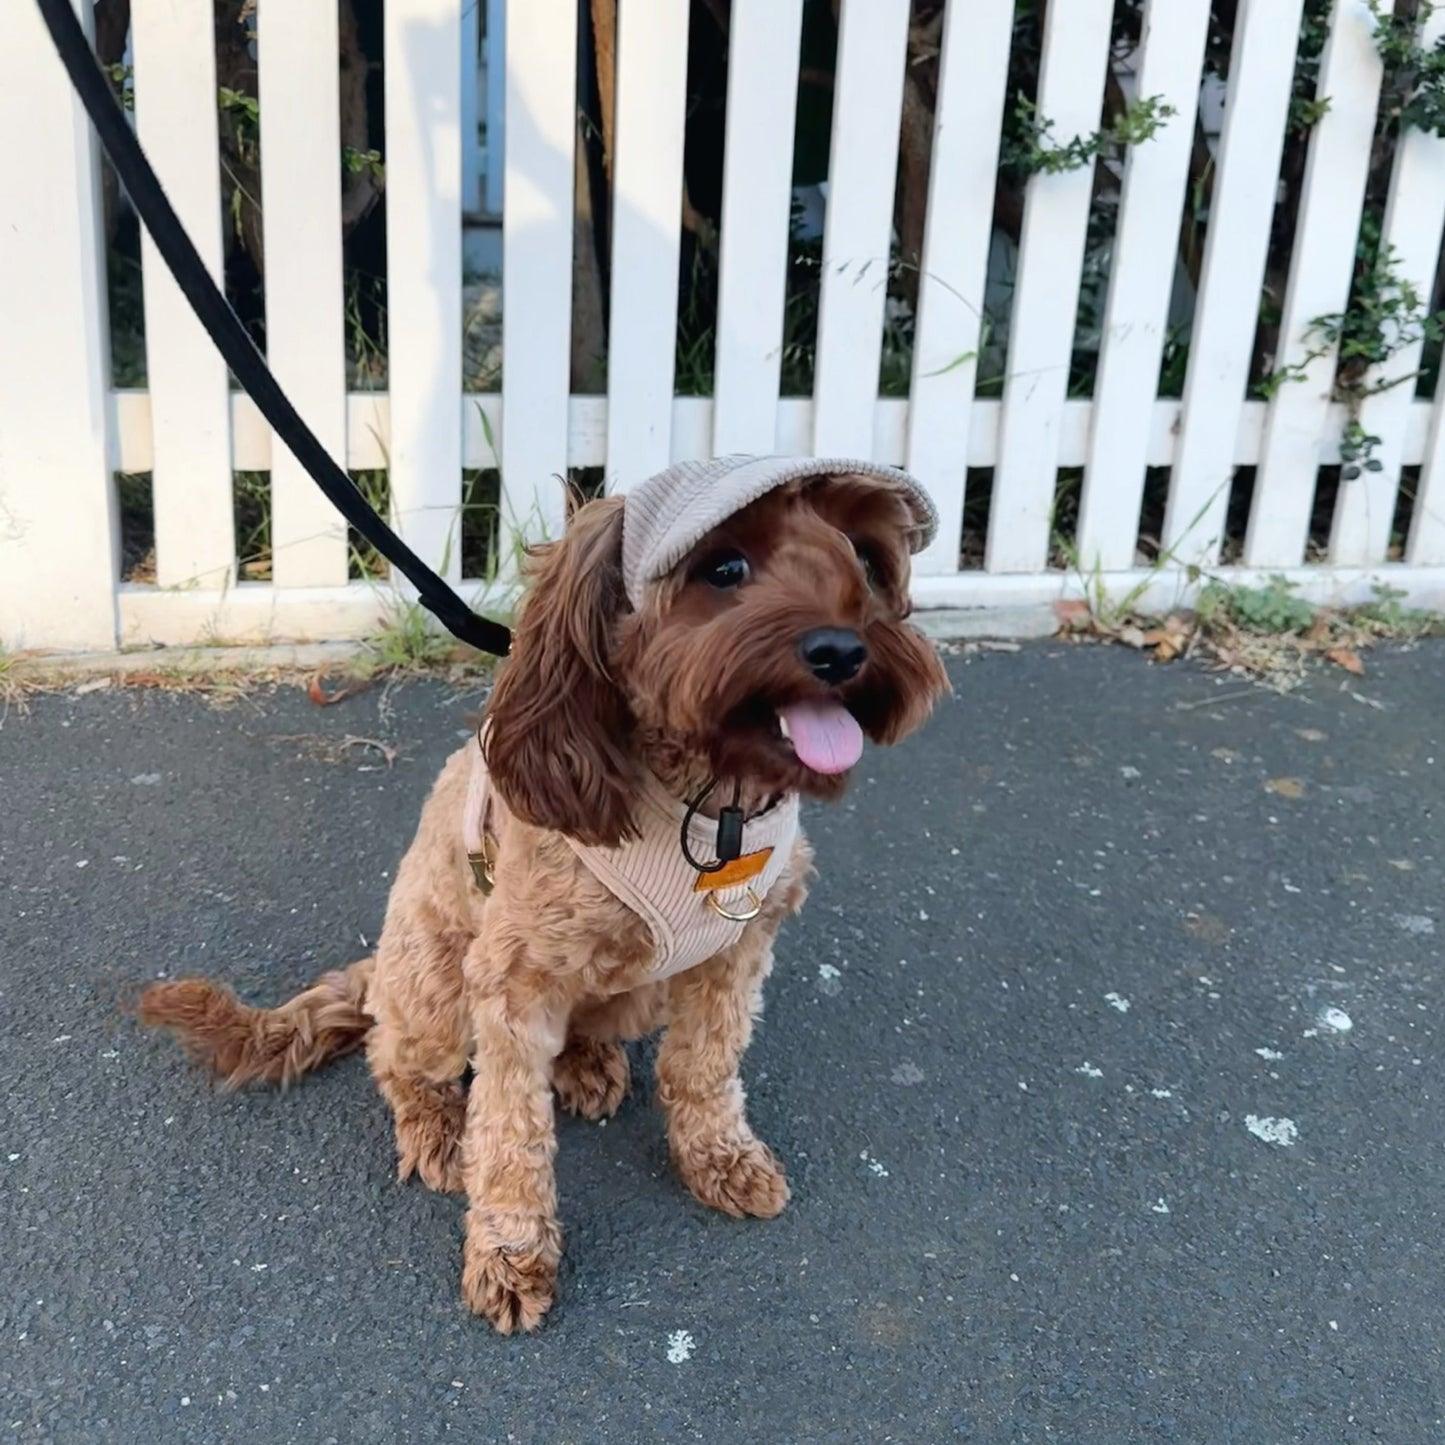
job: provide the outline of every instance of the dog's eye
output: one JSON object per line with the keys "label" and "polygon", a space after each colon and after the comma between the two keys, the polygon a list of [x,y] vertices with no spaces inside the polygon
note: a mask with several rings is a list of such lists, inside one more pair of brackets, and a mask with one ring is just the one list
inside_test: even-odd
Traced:
{"label": "dog's eye", "polygon": [[870,587],[875,590],[879,587],[881,579],[881,570],[876,554],[868,544],[855,536],[850,535],[848,539],[852,545]]}
{"label": "dog's eye", "polygon": [[735,550],[728,549],[712,554],[701,563],[694,575],[711,586],[720,590],[736,589],[748,581],[751,575],[750,566],[743,554]]}

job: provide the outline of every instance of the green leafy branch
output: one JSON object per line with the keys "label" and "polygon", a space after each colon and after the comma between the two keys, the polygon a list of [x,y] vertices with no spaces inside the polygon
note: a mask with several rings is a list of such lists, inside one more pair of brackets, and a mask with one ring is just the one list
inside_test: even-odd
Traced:
{"label": "green leafy branch", "polygon": [[1331,0],[1307,0],[1301,21],[1288,116],[1288,128],[1293,134],[1308,132],[1329,112],[1331,102],[1329,97],[1317,95],[1320,66],[1330,29]]}
{"label": "green leafy branch", "polygon": [[1311,363],[1327,355],[1338,356],[1333,396],[1350,410],[1341,450],[1343,480],[1355,480],[1363,471],[1378,472],[1383,466],[1373,454],[1381,439],[1365,431],[1360,418],[1365,399],[1413,379],[1414,374],[1382,380],[1377,370],[1402,351],[1423,341],[1445,342],[1445,313],[1432,313],[1416,285],[1400,273],[1397,251],[1381,239],[1378,217],[1367,215],[1361,227],[1356,270],[1346,310],[1314,317],[1304,333],[1313,344],[1302,360],[1274,371],[1259,386],[1261,394],[1272,398],[1283,384],[1304,379]]}
{"label": "green leafy branch", "polygon": [[1129,147],[1150,140],[1177,111],[1159,95],[1136,98],[1104,127],[1086,136],[1076,136],[1064,143],[1057,141],[1053,122],[1040,114],[1035,103],[1020,93],[1005,122],[1000,161],[1001,168],[1021,178],[1039,173],[1055,174],[1077,170],[1099,159],[1115,159]]}
{"label": "green leafy branch", "polygon": [[1370,8],[1375,20],[1375,44],[1385,69],[1380,113],[1383,119],[1397,132],[1414,128],[1439,136],[1445,136],[1445,35],[1427,47],[1420,43],[1420,29],[1439,9],[1434,0],[1422,0],[1415,16],[1397,14],[1378,0],[1370,0]]}

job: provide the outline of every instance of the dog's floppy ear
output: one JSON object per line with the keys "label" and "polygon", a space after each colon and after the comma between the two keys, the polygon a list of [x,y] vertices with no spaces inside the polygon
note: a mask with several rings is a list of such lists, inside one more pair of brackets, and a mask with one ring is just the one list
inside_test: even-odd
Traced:
{"label": "dog's floppy ear", "polygon": [[627,605],[621,573],[622,498],[606,498],[590,502],[575,514],[562,540],[539,548],[532,556],[532,584],[523,605],[510,658],[502,668],[487,712],[486,761],[498,792],[512,813],[535,826],[559,831],[590,845],[614,846],[634,834],[631,811],[636,769],[628,747],[633,722],[625,698],[612,678],[610,658],[615,622]]}

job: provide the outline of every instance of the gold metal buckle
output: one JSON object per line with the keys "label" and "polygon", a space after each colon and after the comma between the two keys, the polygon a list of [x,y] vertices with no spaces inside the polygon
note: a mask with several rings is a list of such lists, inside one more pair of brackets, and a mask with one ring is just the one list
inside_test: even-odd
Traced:
{"label": "gold metal buckle", "polygon": [[762,900],[751,886],[745,886],[748,902],[748,912],[730,912],[719,900],[717,892],[713,891],[706,894],[706,902],[719,916],[728,921],[746,923],[756,918],[761,912]]}
{"label": "gold metal buckle", "polygon": [[468,853],[468,860],[476,886],[483,896],[489,896],[495,887],[496,842],[489,834],[483,834],[481,851]]}

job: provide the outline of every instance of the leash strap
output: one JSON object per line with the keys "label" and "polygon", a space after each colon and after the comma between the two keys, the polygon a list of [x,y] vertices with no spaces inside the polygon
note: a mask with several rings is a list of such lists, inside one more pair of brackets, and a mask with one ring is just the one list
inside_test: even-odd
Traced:
{"label": "leash strap", "polygon": [[455,591],[405,544],[367,502],[345,471],[335,462],[283,392],[232,306],[215,284],[170,203],[112,91],[69,0],[35,0],[67,74],[136,209],[188,303],[235,376],[274,431],[346,520],[416,588],[421,603],[458,639],[480,651],[502,657],[510,651],[511,635],[506,627],[471,611]]}

